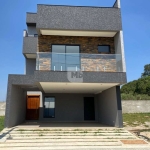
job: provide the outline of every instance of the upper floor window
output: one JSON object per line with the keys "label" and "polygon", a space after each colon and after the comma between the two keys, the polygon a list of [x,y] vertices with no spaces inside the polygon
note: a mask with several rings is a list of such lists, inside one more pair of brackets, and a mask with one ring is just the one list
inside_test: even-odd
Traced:
{"label": "upper floor window", "polygon": [[80,49],[79,51],[80,47],[79,46],[73,45],[52,45],[52,52],[55,53],[80,53]]}
{"label": "upper floor window", "polygon": [[76,45],[52,45],[52,57],[51,64],[52,70],[57,71],[76,71],[80,69],[80,47]]}
{"label": "upper floor window", "polygon": [[101,53],[110,53],[110,46],[108,45],[99,45],[98,48],[98,52]]}

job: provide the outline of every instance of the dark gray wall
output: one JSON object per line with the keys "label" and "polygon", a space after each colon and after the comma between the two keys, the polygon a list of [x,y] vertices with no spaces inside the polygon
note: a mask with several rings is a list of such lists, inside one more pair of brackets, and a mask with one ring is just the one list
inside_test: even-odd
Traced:
{"label": "dark gray wall", "polygon": [[38,38],[36,37],[24,37],[23,40],[23,54],[33,54],[37,53],[37,52]]}
{"label": "dark gray wall", "polygon": [[[89,96],[94,97],[94,95],[90,94],[65,94],[59,93],[61,94],[45,94],[43,97],[44,100],[44,96],[50,96],[55,97],[55,118],[44,118],[43,115],[43,107],[40,108],[40,120],[45,121],[64,121],[69,122],[67,121],[74,122],[74,121],[77,122],[84,121],[84,100],[83,102],[84,97],[88,97]],[[98,111],[94,112],[97,113],[97,112]]]}
{"label": "dark gray wall", "polygon": [[37,20],[37,14],[35,13],[30,13],[28,12],[26,16],[26,23],[29,24],[33,24],[34,23],[35,24]]}
{"label": "dark gray wall", "polygon": [[10,104],[5,107],[9,107],[7,109],[6,116],[5,127],[12,127],[19,124],[23,123],[25,121],[26,109],[26,93],[18,86],[12,85],[10,91],[11,95],[7,95],[7,99],[6,103],[7,102]]}
{"label": "dark gray wall", "polygon": [[29,75],[33,75],[35,70],[36,70],[36,59],[27,59],[26,57],[26,74]]}
{"label": "dark gray wall", "polygon": [[43,5],[38,5],[37,16],[37,22],[36,26],[38,29],[41,28],[67,30],[91,30],[96,31],[100,30],[107,31],[118,31],[122,29],[121,16],[120,9],[112,7],[112,8],[92,7],[81,7],[67,6],[63,6]]}
{"label": "dark gray wall", "polygon": [[[116,87],[114,87],[104,91],[97,96],[99,109],[99,120],[101,123],[111,125],[111,126],[122,127],[123,122],[122,121],[122,110],[118,108],[120,108],[119,101],[122,101],[120,100],[119,99],[117,93]],[[119,92],[118,94],[120,94]],[[118,101],[117,99],[118,97]]]}
{"label": "dark gray wall", "polygon": [[[11,80],[13,84],[24,84],[24,85],[28,84],[32,85],[40,82],[69,82],[67,76],[67,72],[61,72],[53,71],[55,72],[49,71],[36,71],[35,70],[34,75],[9,75],[9,80]],[[99,72],[83,72],[83,83],[122,83],[120,84],[126,83],[126,73],[117,73]]]}
{"label": "dark gray wall", "polygon": [[[107,72],[83,72],[83,83],[122,83],[120,84],[126,83],[126,73],[118,72],[111,72],[113,73]],[[58,71],[59,72],[55,71],[53,72],[51,71],[35,71],[35,77],[34,75],[36,81],[43,82],[71,82],[68,79],[68,72]],[[80,81],[79,80],[77,77],[77,80],[73,80],[76,82]]]}

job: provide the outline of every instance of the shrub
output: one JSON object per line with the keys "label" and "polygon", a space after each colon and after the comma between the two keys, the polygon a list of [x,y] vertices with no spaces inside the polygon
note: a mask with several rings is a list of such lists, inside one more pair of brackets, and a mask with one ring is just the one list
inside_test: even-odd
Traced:
{"label": "shrub", "polygon": [[150,100],[150,96],[149,96],[145,94],[134,94],[136,95],[130,94],[123,94],[125,93],[121,94],[121,99],[124,100]]}

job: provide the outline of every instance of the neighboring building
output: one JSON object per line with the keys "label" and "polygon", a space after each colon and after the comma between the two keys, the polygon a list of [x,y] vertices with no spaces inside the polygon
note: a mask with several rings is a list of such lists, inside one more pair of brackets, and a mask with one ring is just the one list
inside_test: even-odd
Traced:
{"label": "neighboring building", "polygon": [[33,120],[51,122],[86,122],[90,121],[117,127],[123,127],[120,91],[120,85],[126,83],[126,70],[124,52],[123,36],[121,15],[120,0],[117,0],[113,7],[94,7],[72,6],[37,5],[37,13],[27,13],[26,23],[27,25],[27,30],[24,30],[23,45],[23,53],[26,62],[25,71],[25,75],[9,75],[8,82],[6,109],[5,127],[11,127],[20,124],[28,120]]}

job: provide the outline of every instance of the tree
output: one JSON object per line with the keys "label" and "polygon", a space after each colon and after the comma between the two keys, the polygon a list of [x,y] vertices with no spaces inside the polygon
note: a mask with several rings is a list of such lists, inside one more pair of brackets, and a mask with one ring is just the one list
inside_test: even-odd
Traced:
{"label": "tree", "polygon": [[135,93],[140,94],[148,94],[148,89],[150,85],[149,82],[150,84],[150,77],[148,77],[150,76],[138,79],[137,83],[136,84],[136,88]]}
{"label": "tree", "polygon": [[144,73],[142,73],[141,77],[145,77],[150,76],[150,64],[148,64],[144,66]]}
{"label": "tree", "polygon": [[121,91],[121,93],[130,94],[128,93],[134,94],[136,89],[137,80],[135,80],[133,81],[128,83],[122,86]]}
{"label": "tree", "polygon": [[121,93],[124,94],[133,94],[131,95],[138,94],[145,94],[150,96],[150,76],[146,76],[148,77],[141,78],[137,80],[135,80],[126,84],[121,87]]}

